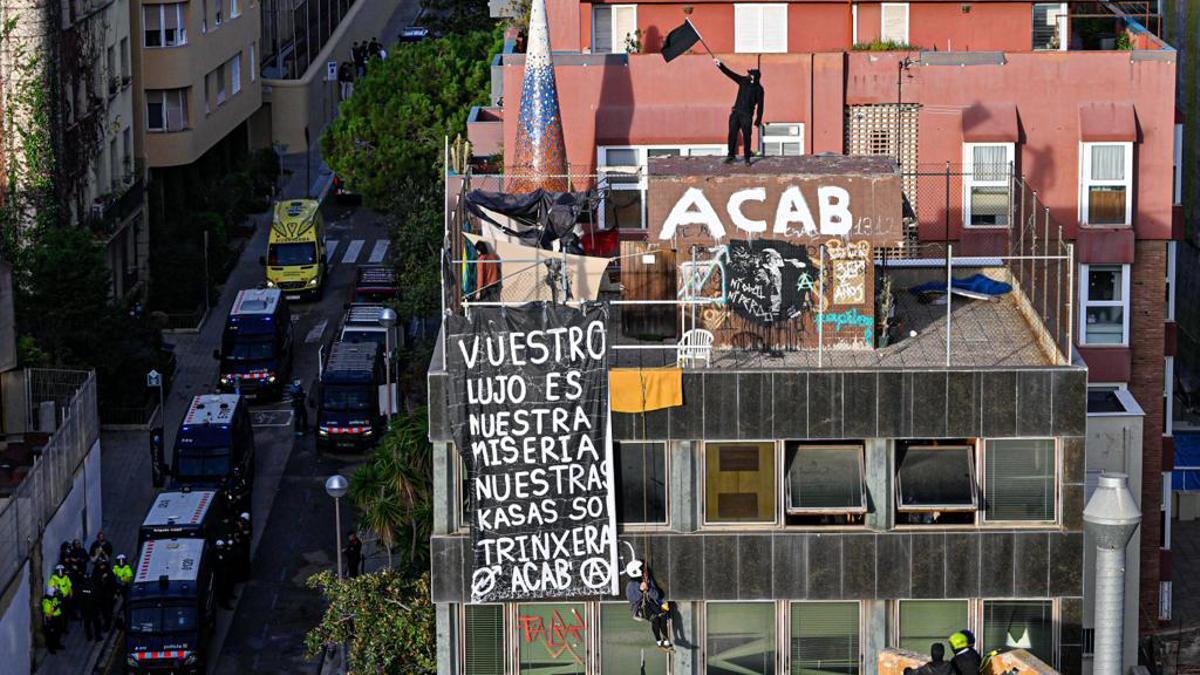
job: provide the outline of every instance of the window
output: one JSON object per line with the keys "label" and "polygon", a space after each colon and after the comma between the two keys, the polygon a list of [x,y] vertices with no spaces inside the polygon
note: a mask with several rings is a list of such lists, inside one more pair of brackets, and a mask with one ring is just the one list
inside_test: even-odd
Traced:
{"label": "window", "polygon": [[117,68],[116,50],[115,46],[109,46],[106,50],[106,77],[109,78],[109,94],[115,94],[119,87],[120,83],[119,74]]}
{"label": "window", "polygon": [[152,131],[178,132],[188,129],[187,88],[166,90],[146,90],[147,110],[147,130]]}
{"label": "window", "polygon": [[620,522],[626,524],[663,524],[667,523],[666,506],[666,449],[664,443],[640,443],[620,442],[616,447],[617,467],[618,500],[620,507]]}
{"label": "window", "polygon": [[1054,439],[1006,439],[986,441],[985,462],[985,518],[989,521],[1052,521],[1056,519],[1055,498],[1056,452]]}
{"label": "window", "polygon": [[505,675],[504,662],[504,632],[503,609],[502,605],[464,605],[464,675]]}
{"label": "window", "polygon": [[231,82],[232,95],[237,95],[241,89],[241,52],[239,52],[230,60]]}
{"label": "window", "polygon": [[899,634],[897,646],[901,649],[912,651],[922,654],[929,654],[931,645],[936,642],[942,642],[950,653],[947,642],[948,636],[968,626],[968,600],[901,600],[899,604]]}
{"label": "window", "polygon": [[211,108],[210,99],[213,86],[212,82],[214,73],[212,72],[205,75],[204,84],[204,111],[206,115],[211,113]]}
{"label": "window", "polygon": [[122,38],[120,42],[120,73],[123,79],[127,79],[131,77],[130,65],[129,38]]}
{"label": "window", "polygon": [[518,642],[518,673],[552,673],[564,675],[585,674],[587,623],[584,603],[522,604],[517,606],[517,623],[513,632]]}
{"label": "window", "polygon": [[1066,50],[1067,46],[1066,34],[1067,28],[1067,3],[1035,3],[1033,7],[1032,46],[1033,50]]}
{"label": "window", "polygon": [[249,46],[249,58],[248,62],[249,70],[249,78],[250,82],[256,81],[258,64],[256,58],[256,42],[251,42]]}
{"label": "window", "polygon": [[791,675],[827,675],[831,674],[852,675],[859,673],[860,667],[859,606],[857,602],[792,602],[791,607]]}
{"label": "window", "polygon": [[1090,225],[1131,225],[1132,156],[1133,152],[1132,143],[1082,143],[1082,162],[1081,197],[1082,223]]}
{"label": "window", "polygon": [[593,21],[592,52],[597,53],[626,53],[630,51],[630,42],[636,40],[637,20],[636,5],[610,5],[593,8]]}
{"label": "window", "polygon": [[226,97],[226,88],[225,63],[217,66],[214,77],[216,86],[216,100],[218,106],[224,104]]}
{"label": "window", "polygon": [[1014,153],[1014,143],[994,143],[982,144],[968,143],[963,146],[964,175],[963,180],[964,202],[964,221],[967,226],[1009,226],[1009,191]]}
{"label": "window", "polygon": [[127,125],[122,132],[123,162],[124,173],[132,175],[133,170],[132,162],[133,154],[132,129]]}
{"label": "window", "polygon": [[213,0],[214,8],[214,28],[219,27],[223,21],[223,4],[226,0]]}
{"label": "window", "polygon": [[804,154],[804,125],[800,123],[769,123],[764,125],[764,132],[762,136],[762,146],[763,154],[771,156],[796,156]]}
{"label": "window", "polygon": [[647,186],[646,175],[648,158],[658,156],[722,156],[726,149],[724,145],[700,145],[696,146],[601,146],[597,148],[597,160],[602,196],[601,222],[603,228],[643,229],[645,225],[645,199]]}
{"label": "window", "polygon": [[753,4],[735,3],[735,53],[787,53],[787,4]]}
{"label": "window", "polygon": [[707,628],[706,633],[706,672],[713,675],[738,674],[774,674],[776,657],[775,634],[775,607],[773,603],[759,602],[738,603],[706,603]]}
{"label": "window", "polygon": [[994,649],[1023,648],[1048,664],[1054,664],[1054,644],[1053,602],[1049,600],[1019,601],[1000,600],[984,600],[983,605],[983,654]]}
{"label": "window", "polygon": [[118,152],[117,138],[114,136],[109,143],[108,155],[109,165],[109,173],[110,189],[114,191],[118,190],[121,186],[123,177],[120,168],[120,156]]}
{"label": "window", "polygon": [[[958,522],[973,523],[973,518],[965,517],[977,508],[973,447],[967,445],[947,446],[914,445],[896,448],[896,478],[897,522],[910,524]],[[956,512],[964,517],[958,520],[945,517]]]}
{"label": "window", "polygon": [[633,620],[628,602],[602,603],[600,607],[601,619],[600,646],[601,669],[597,672],[655,675],[665,675],[668,671],[668,656],[662,650],[646,647],[650,629],[646,622]]}
{"label": "window", "polygon": [[1130,290],[1129,265],[1081,265],[1080,282],[1080,302],[1082,314],[1081,320],[1080,343],[1084,345],[1127,345],[1129,326],[1128,300]]}
{"label": "window", "polygon": [[881,24],[880,37],[881,41],[907,44],[909,40],[909,7],[907,3],[882,3],[881,8]]}
{"label": "window", "polygon": [[775,522],[775,481],[774,442],[705,443],[705,514],[707,522]]}
{"label": "window", "polygon": [[788,515],[866,513],[866,492],[863,475],[863,450],[861,446],[841,446],[795,445],[789,443],[785,510]]}
{"label": "window", "polygon": [[144,47],[172,47],[186,44],[185,3],[171,3],[173,4],[150,5],[143,5]]}
{"label": "window", "polygon": [[229,15],[231,19],[235,18],[240,15],[239,0],[230,0],[230,10]]}

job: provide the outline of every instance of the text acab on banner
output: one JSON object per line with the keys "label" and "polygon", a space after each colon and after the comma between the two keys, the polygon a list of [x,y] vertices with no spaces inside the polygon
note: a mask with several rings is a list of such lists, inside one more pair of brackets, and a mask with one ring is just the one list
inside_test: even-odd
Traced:
{"label": "text acab on banner", "polygon": [[529,304],[519,308],[473,307],[469,317],[447,317],[447,366],[451,379],[448,402],[455,439],[468,472],[468,490],[474,564],[471,577],[471,599],[473,603],[571,598],[617,594],[614,472],[609,428],[606,309],[599,305],[578,309],[558,305]]}

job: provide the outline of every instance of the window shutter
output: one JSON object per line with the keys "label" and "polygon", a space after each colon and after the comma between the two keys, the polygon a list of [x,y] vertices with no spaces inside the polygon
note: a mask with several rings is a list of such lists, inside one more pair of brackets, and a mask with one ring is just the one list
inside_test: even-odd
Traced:
{"label": "window shutter", "polygon": [[1125,145],[1091,145],[1091,179],[1098,181],[1121,181],[1125,179],[1125,159],[1124,155]]}
{"label": "window shutter", "polygon": [[883,5],[881,13],[882,18],[881,37],[883,41],[907,42],[908,5]]}
{"label": "window shutter", "polygon": [[735,4],[735,52],[742,53],[756,53],[762,51],[762,26],[763,8],[759,6],[744,6]]}
{"label": "window shutter", "polygon": [[1024,439],[1020,440],[988,440],[987,447],[985,473],[986,516],[988,520],[1053,520],[1055,515],[1054,500],[1055,451],[1053,441],[1048,439]]}
{"label": "window shutter", "polygon": [[612,23],[615,29],[612,34],[615,42],[612,50],[619,53],[627,51],[625,42],[628,36],[634,33],[637,27],[636,22],[636,10],[633,6],[613,7]]}
{"label": "window shutter", "polygon": [[502,606],[498,605],[465,605],[465,675],[504,675],[503,620]]}
{"label": "window shutter", "polygon": [[613,49],[612,36],[613,19],[612,14],[612,8],[606,7],[596,7],[593,12],[593,30],[594,40],[592,48],[594,53],[611,53]]}
{"label": "window shutter", "polygon": [[782,53],[787,52],[787,4],[775,4],[762,7],[761,41],[762,39],[761,52],[769,52]]}
{"label": "window shutter", "polygon": [[791,604],[791,648],[792,672],[834,672],[846,674],[858,673],[860,656],[858,603],[797,602]]}

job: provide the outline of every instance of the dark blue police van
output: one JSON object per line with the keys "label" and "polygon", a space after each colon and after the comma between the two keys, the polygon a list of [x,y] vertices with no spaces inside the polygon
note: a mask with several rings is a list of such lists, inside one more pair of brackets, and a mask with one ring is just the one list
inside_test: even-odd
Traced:
{"label": "dark blue police van", "polygon": [[205,673],[208,642],[213,630],[215,614],[212,571],[208,559],[208,549],[204,538],[152,539],[142,545],[135,567],[128,600],[124,609],[125,629],[124,649],[126,673]]}
{"label": "dark blue police van", "polygon": [[234,506],[240,511],[248,511],[255,472],[255,445],[248,404],[242,397],[232,394],[209,394],[194,397],[176,436],[172,463],[170,488],[221,488],[236,498]]}
{"label": "dark blue police van", "polygon": [[368,342],[337,342],[333,344],[327,360],[322,369],[318,392],[317,425],[317,445],[319,449],[361,451],[374,444],[383,432],[385,424],[380,402],[384,374],[379,344]]}
{"label": "dark blue police van", "polygon": [[291,374],[293,362],[293,338],[290,312],[279,289],[251,289],[238,292],[224,328],[220,349],[214,350],[213,357],[219,361],[219,387],[222,392],[232,392],[258,399],[280,399]]}

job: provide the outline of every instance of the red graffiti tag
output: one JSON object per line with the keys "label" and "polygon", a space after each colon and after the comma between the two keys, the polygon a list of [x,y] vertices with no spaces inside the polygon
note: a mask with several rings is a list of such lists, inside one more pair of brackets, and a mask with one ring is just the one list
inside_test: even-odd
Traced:
{"label": "red graffiti tag", "polygon": [[550,657],[556,659],[566,651],[578,663],[583,664],[582,656],[574,650],[582,645],[587,626],[583,618],[575,608],[570,611],[574,622],[568,625],[563,619],[556,608],[551,615],[549,628],[546,627],[543,617],[536,615],[520,615],[518,621],[525,643],[543,642]]}

